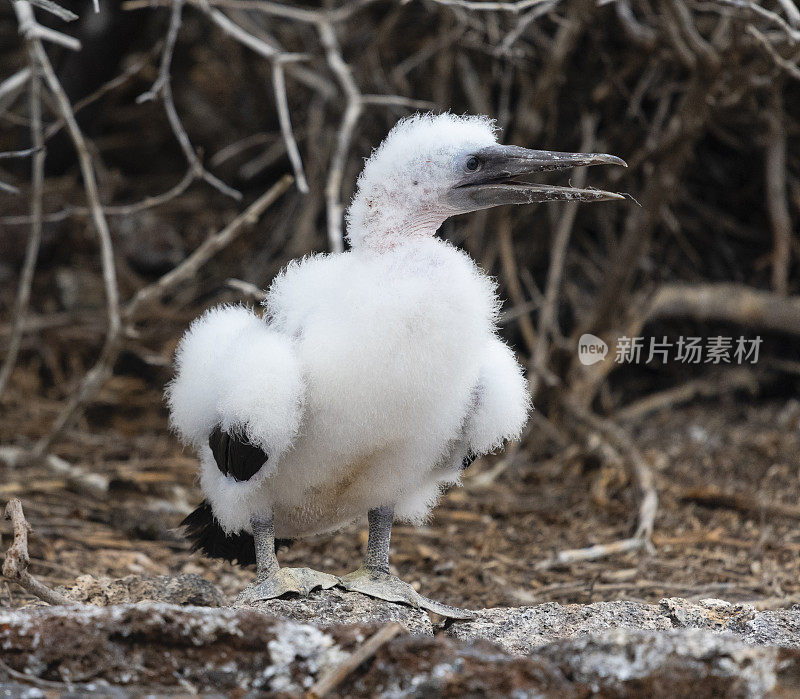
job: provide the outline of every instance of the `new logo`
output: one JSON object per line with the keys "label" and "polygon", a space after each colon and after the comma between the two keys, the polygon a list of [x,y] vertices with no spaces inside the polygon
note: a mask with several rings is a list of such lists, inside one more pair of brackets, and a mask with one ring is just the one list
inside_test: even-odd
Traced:
{"label": "new logo", "polygon": [[608,352],[608,345],[600,338],[592,334],[582,334],[579,340],[578,349],[579,360],[583,365],[590,366],[604,359]]}

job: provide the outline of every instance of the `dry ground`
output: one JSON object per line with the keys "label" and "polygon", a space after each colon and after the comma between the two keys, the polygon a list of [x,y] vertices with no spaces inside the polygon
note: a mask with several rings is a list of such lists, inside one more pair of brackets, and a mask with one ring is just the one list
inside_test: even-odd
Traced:
{"label": "dry ground", "polygon": [[[629,536],[635,524],[636,497],[622,470],[598,466],[598,460],[576,448],[536,463],[524,448],[493,482],[486,477],[503,456],[480,460],[466,474],[463,487],[448,492],[425,527],[396,526],[391,559],[398,573],[428,595],[450,603],[473,607],[627,599],[653,601],[670,596],[758,600],[765,606],[782,606],[800,599],[800,430],[800,402],[775,400],[757,404],[733,397],[660,413],[629,427],[656,470],[661,500],[652,553],[626,555],[547,570],[536,570],[536,564],[561,548],[576,548]],[[111,478],[108,493],[97,493],[44,467],[0,472],[0,497],[20,496],[35,532],[31,540],[32,573],[52,585],[70,585],[78,575],[113,576],[191,572],[203,574],[232,596],[247,582],[253,572],[192,554],[176,529],[183,513],[201,498],[195,483],[196,461],[167,433],[157,391],[128,377],[114,377],[80,429],[73,430],[59,452],[66,460]],[[354,525],[336,534],[300,542],[279,554],[285,565],[308,565],[341,575],[357,566],[367,539],[364,525]],[[23,385],[15,383],[0,431],[0,441],[7,442],[52,413],[56,405],[18,400]],[[0,605],[16,607],[27,600],[18,588],[4,583]],[[126,408],[120,410],[117,398],[124,392]],[[714,489],[740,498],[721,498]]]}

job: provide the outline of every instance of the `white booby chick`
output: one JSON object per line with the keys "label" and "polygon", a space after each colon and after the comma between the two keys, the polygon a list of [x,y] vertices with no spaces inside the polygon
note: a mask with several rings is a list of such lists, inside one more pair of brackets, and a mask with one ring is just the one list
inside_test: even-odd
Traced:
{"label": "white booby chick", "polygon": [[[487,117],[416,115],[399,122],[366,162],[346,217],[350,250],[340,254],[320,254],[291,262],[270,285],[264,318],[241,306],[215,307],[193,323],[177,348],[177,373],[167,392],[172,424],[184,442],[197,449],[201,462],[201,488],[207,500],[185,521],[189,538],[208,555],[257,564],[256,580],[239,597],[250,601],[337,585],[388,600],[406,602],[455,618],[470,614],[427,599],[389,573],[389,540],[393,519],[421,523],[447,485],[457,483],[464,465],[520,436],[529,411],[529,395],[522,369],[496,332],[499,302],[494,282],[463,252],[434,235],[449,216],[501,205],[556,200],[594,201],[622,198],[613,193],[514,181],[517,176],[584,165],[625,163],[612,155],[545,152],[498,144],[495,127]],[[275,537],[296,538],[334,530],[368,513],[369,543],[363,567],[342,578],[308,569],[280,568],[275,555]]]}

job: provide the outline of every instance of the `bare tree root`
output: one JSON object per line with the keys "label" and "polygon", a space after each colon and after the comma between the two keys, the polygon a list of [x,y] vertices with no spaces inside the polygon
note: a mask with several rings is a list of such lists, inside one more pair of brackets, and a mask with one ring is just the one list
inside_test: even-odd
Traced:
{"label": "bare tree root", "polygon": [[30,562],[28,547],[28,534],[31,528],[24,515],[21,502],[18,498],[12,498],[7,504],[5,510],[5,519],[11,520],[14,534],[12,544],[7,550],[2,570],[4,576],[38,598],[52,605],[72,605],[76,603],[65,596],[51,589],[31,576],[27,569]]}

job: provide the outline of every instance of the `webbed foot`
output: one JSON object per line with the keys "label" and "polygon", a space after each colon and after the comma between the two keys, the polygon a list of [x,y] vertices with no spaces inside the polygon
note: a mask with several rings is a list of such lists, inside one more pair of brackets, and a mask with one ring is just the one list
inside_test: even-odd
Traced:
{"label": "webbed foot", "polygon": [[329,589],[340,583],[339,579],[335,576],[308,568],[280,568],[274,573],[262,579],[258,579],[248,586],[238,595],[234,604],[235,606],[251,604],[258,601],[277,598],[287,593],[296,593],[302,596],[306,596],[315,588]]}
{"label": "webbed foot", "polygon": [[376,598],[392,602],[404,603],[416,608],[422,608],[448,618],[457,619],[472,619],[476,615],[471,611],[462,609],[441,603],[421,595],[414,590],[411,585],[392,575],[378,570],[363,567],[340,578],[340,585],[349,591],[355,591]]}

